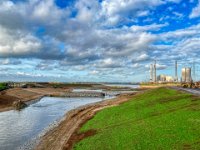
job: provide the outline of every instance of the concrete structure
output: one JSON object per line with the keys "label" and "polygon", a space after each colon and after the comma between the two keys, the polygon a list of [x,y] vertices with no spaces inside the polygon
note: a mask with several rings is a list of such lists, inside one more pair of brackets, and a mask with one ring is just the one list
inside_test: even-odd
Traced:
{"label": "concrete structure", "polygon": [[166,80],[166,76],[162,74],[157,77],[158,82],[165,82]]}
{"label": "concrete structure", "polygon": [[191,82],[192,81],[191,72],[191,68],[182,68],[182,82]]}
{"label": "concrete structure", "polygon": [[177,72],[178,68],[178,65],[176,60],[175,62],[175,77],[174,81],[177,82],[178,82],[178,72],[177,74],[178,70]]}
{"label": "concrete structure", "polygon": [[158,76],[157,79],[158,82],[173,82],[174,80],[175,79],[171,76],[166,75],[162,74]]}
{"label": "concrete structure", "polygon": [[193,65],[192,69],[193,73],[193,77],[192,78],[195,83],[196,79],[196,75],[195,62],[193,60]]}
{"label": "concrete structure", "polygon": [[150,67],[150,82],[153,82],[153,64],[151,64]]}
{"label": "concrete structure", "polygon": [[155,59],[154,68],[154,82],[157,82],[157,79],[156,70],[157,72],[156,67],[156,61]]}
{"label": "concrete structure", "polygon": [[156,82],[157,81],[157,77],[156,72],[157,71],[156,68],[156,59],[153,65],[152,63],[150,66],[150,82]]}
{"label": "concrete structure", "polygon": [[175,79],[171,76],[166,76],[166,82],[173,82],[174,80]]}
{"label": "concrete structure", "polygon": [[104,97],[105,95],[105,93],[101,92],[69,92],[67,93],[66,93],[62,95],[59,96],[63,97]]}

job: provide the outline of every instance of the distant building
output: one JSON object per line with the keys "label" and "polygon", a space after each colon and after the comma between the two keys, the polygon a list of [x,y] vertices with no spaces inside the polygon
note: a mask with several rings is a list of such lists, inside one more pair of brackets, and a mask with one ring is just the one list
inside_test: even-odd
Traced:
{"label": "distant building", "polygon": [[153,64],[151,64],[150,67],[150,82],[153,82],[153,75],[154,73],[153,68]]}
{"label": "distant building", "polygon": [[175,79],[171,76],[166,76],[166,82],[173,82],[174,80]]}
{"label": "distant building", "polygon": [[160,74],[157,78],[157,80],[161,82],[165,82],[166,80],[166,75],[161,74],[161,76]]}
{"label": "distant building", "polygon": [[176,60],[175,63],[175,76],[174,81],[177,82],[178,82],[178,64]]}
{"label": "distant building", "polygon": [[26,85],[26,83],[20,82],[8,82],[7,85],[8,83],[8,87],[13,88],[18,88],[22,87]]}
{"label": "distant building", "polygon": [[150,82],[157,82],[156,71],[157,71],[156,68],[156,59],[153,65],[152,63],[150,66]]}
{"label": "distant building", "polygon": [[181,78],[182,82],[191,82],[192,81],[191,72],[191,68],[182,68],[182,80]]}
{"label": "distant building", "polygon": [[172,76],[169,76],[167,75],[162,74],[158,76],[157,79],[158,82],[173,82],[174,80]]}

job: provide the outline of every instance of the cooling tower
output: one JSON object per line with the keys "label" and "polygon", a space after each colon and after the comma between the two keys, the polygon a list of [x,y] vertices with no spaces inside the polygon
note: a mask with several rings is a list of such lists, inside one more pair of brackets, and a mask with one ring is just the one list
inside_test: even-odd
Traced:
{"label": "cooling tower", "polygon": [[191,74],[191,68],[182,68],[182,82],[191,82],[192,81]]}

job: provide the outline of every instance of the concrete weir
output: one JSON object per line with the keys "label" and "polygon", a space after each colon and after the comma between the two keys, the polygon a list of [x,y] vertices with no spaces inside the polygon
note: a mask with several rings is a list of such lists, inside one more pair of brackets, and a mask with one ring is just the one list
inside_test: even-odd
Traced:
{"label": "concrete weir", "polygon": [[65,93],[61,96],[66,97],[104,97],[105,95],[105,93],[101,92],[67,92],[69,93]]}

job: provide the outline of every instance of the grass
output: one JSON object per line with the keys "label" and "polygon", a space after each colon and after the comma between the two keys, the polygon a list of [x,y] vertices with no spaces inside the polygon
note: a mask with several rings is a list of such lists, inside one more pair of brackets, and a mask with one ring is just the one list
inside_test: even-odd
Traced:
{"label": "grass", "polygon": [[0,91],[1,91],[7,88],[7,87],[6,83],[0,83]]}
{"label": "grass", "polygon": [[97,131],[95,135],[84,139],[79,142],[75,145],[73,149],[78,150],[125,150],[155,150],[159,149],[163,150],[180,149],[200,149],[200,98],[193,96],[189,94],[174,90],[165,88],[158,88],[160,89],[155,89],[136,96],[129,101],[125,103],[118,106],[105,109],[97,113],[94,118],[87,122],[80,130],[80,132],[84,132],[93,129]]}

